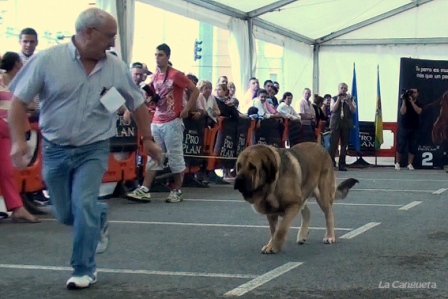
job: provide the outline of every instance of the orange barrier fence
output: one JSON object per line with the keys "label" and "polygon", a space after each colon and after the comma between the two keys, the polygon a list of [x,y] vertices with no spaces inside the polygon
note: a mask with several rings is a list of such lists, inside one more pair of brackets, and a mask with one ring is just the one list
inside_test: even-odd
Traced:
{"label": "orange barrier fence", "polygon": [[[104,183],[112,182],[131,181],[138,179],[138,166],[143,167],[143,176],[147,158],[140,140],[138,134],[134,137],[136,144],[122,148],[127,150],[127,155],[121,159],[117,159],[117,154],[112,152],[109,157],[109,166],[103,178]],[[23,170],[15,170],[15,182],[20,193],[31,193],[40,191],[44,188],[44,184],[41,173],[42,169],[41,136],[37,123],[32,123],[30,128],[38,134],[37,145],[33,160],[30,166]],[[222,132],[226,129],[226,118],[219,116],[218,123],[212,128],[205,128],[202,155],[197,158],[206,160],[206,170],[212,170],[223,167],[223,161],[228,161],[235,162],[237,154],[236,146],[230,157],[224,156],[215,148]],[[261,136],[259,131],[260,125],[260,120],[251,120],[248,126],[243,147],[256,143],[263,143],[266,141]],[[384,130],[390,130],[394,135],[394,142],[392,147],[388,149],[380,149],[375,152],[376,156],[383,157],[394,157],[396,152],[397,124],[385,122],[383,125]],[[291,122],[288,120],[278,121],[279,131],[280,147],[284,147],[289,139],[291,131],[290,128]],[[196,165],[187,169],[187,173],[194,173],[199,171],[200,167]],[[316,129],[316,134],[320,136],[321,127]],[[141,156],[140,165],[138,165],[138,156]],[[237,142],[241,136],[237,136],[234,142]],[[293,129],[295,130],[300,129],[300,125]],[[194,155],[188,157],[194,159]]]}
{"label": "orange barrier fence", "polygon": [[32,160],[30,165],[26,168],[20,171],[15,169],[14,173],[16,186],[20,193],[28,193],[37,192],[43,189],[44,187],[42,176],[42,160],[41,147],[42,139],[39,128],[37,123],[31,123],[31,130],[36,136],[37,140],[34,151]]}

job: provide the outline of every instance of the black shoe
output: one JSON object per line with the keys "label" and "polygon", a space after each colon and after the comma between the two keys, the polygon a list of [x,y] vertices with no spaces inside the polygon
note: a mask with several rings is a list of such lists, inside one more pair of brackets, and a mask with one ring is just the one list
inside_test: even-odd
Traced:
{"label": "black shoe", "polygon": [[224,181],[222,177],[219,176],[213,171],[208,174],[208,178],[210,182],[215,184],[222,185],[227,185],[231,183]]}
{"label": "black shoe", "polygon": [[344,166],[339,166],[338,170],[339,168],[339,171],[347,171],[347,168],[343,167]]}

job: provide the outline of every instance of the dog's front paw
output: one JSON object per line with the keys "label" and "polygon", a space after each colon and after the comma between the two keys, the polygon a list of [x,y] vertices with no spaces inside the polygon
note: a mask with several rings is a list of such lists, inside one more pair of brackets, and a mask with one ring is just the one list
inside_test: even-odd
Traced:
{"label": "dog's front paw", "polygon": [[268,244],[262,247],[262,253],[265,254],[275,254],[277,253],[270,244]]}
{"label": "dog's front paw", "polygon": [[336,242],[336,238],[334,237],[326,237],[323,239],[323,243],[326,244],[332,244]]}
{"label": "dog's front paw", "polygon": [[298,235],[297,240],[297,244],[302,245],[306,242],[307,238],[307,237],[309,234],[309,232],[308,232],[305,234],[304,235],[301,231]]}
{"label": "dog's front paw", "polygon": [[302,245],[306,242],[306,238],[302,239],[297,240],[297,244]]}
{"label": "dog's front paw", "polygon": [[270,242],[266,245],[262,247],[262,253],[265,254],[274,254],[278,253],[281,249],[281,245],[280,244],[276,244],[276,242],[272,241],[268,241]]}

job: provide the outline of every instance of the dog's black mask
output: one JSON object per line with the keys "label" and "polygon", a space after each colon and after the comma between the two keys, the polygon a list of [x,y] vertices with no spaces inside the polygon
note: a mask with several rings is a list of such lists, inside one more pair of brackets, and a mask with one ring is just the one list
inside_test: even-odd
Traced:
{"label": "dog's black mask", "polygon": [[253,196],[252,182],[251,178],[250,178],[243,174],[238,174],[235,179],[234,184],[234,189],[239,191],[243,196],[245,199]]}

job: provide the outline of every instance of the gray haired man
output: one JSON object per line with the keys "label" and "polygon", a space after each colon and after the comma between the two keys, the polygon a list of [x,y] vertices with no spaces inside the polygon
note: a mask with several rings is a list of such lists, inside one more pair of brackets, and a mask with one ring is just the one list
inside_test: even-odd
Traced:
{"label": "gray haired man", "polygon": [[[66,285],[68,289],[85,288],[97,281],[95,252],[106,250],[108,238],[107,206],[97,200],[102,179],[108,165],[109,147],[109,140],[115,133],[116,112],[104,100],[104,96],[116,89],[125,100],[127,107],[134,113],[134,117],[143,138],[143,144],[148,154],[156,161],[160,160],[161,150],[154,142],[150,130],[150,120],[145,106],[142,92],[133,82],[127,66],[119,59],[106,51],[114,46],[117,29],[116,20],[109,14],[97,8],[90,8],[80,14],[75,24],[76,32],[69,43],[61,45],[42,51],[26,65],[11,84],[10,88],[13,93],[12,105],[9,117],[12,140],[11,156],[15,167],[23,168],[23,156],[27,154],[28,148],[25,138],[23,123],[26,113],[26,105],[31,102],[36,94],[40,94],[41,108],[39,123],[43,137],[43,176],[54,204],[57,220],[73,227],[74,234],[71,264],[74,270]],[[65,75],[67,69],[71,70],[70,76]]]}

